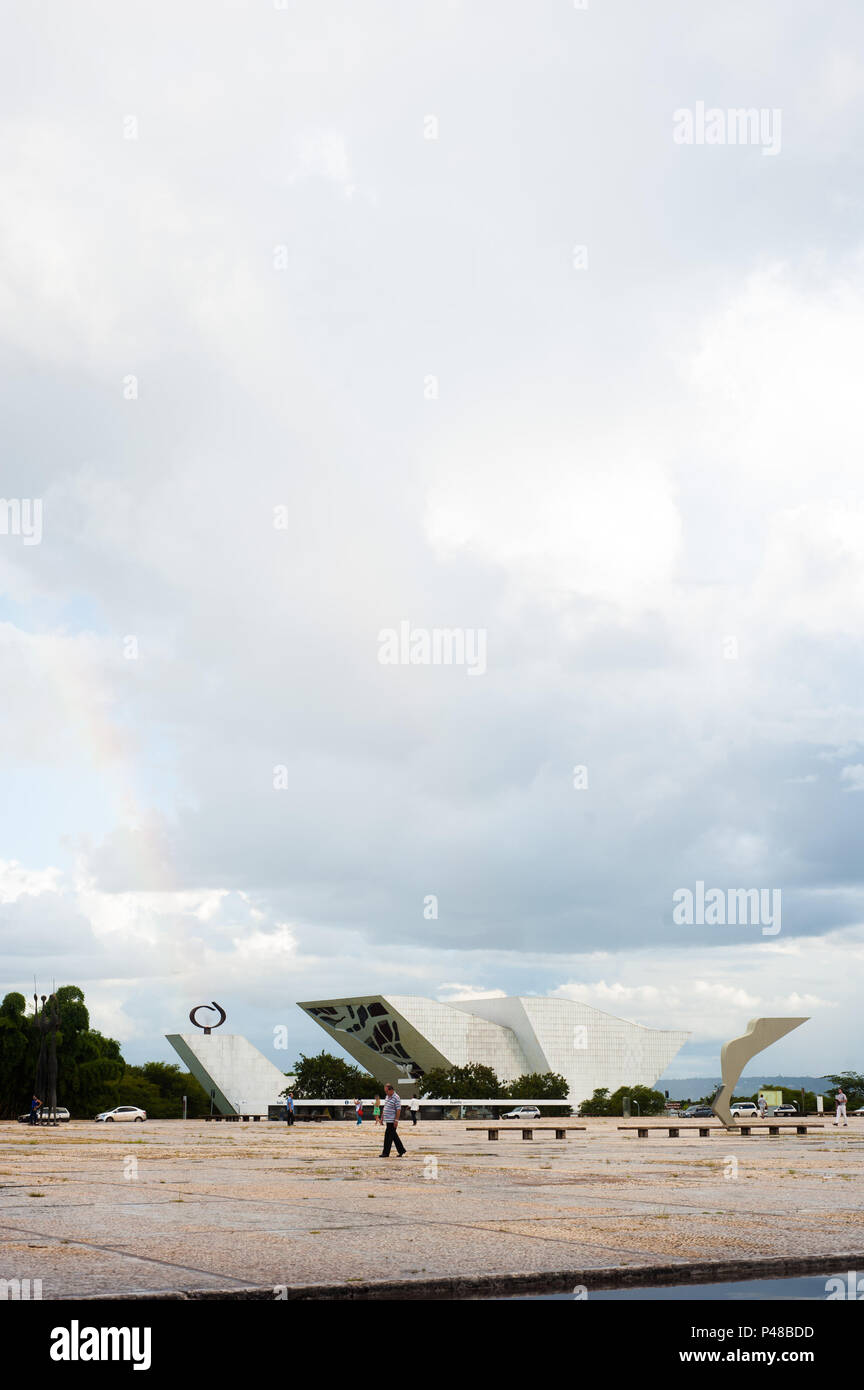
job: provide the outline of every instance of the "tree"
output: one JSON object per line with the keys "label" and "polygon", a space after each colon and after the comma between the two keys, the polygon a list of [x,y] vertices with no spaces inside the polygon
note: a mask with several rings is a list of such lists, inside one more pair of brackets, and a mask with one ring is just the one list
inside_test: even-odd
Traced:
{"label": "tree", "polygon": [[582,1102],[578,1112],[582,1116],[607,1116],[613,1114],[608,1088],[596,1088],[591,1098]]}
{"label": "tree", "polygon": [[[55,991],[59,1023],[56,1039],[58,1104],[67,1106],[74,1117],[89,1116],[116,1103],[116,1088],[125,1067],[118,1043],[91,1029],[82,990],[75,985],[64,985]],[[0,1115],[10,1119],[28,1109],[33,1091],[40,1041],[34,1032],[32,1014],[27,1014],[24,995],[10,992],[0,1004]]]}
{"label": "tree", "polygon": [[73,984],[56,989],[60,1025],[57,1036],[58,1080],[58,1103],[67,1106],[74,1116],[91,1116],[118,1103],[117,1090],[125,1069],[119,1043],[90,1028],[89,1017],[82,990]]}
{"label": "tree", "polygon": [[626,1097],[630,1099],[632,1109],[642,1116],[660,1114],[665,1113],[665,1097],[663,1093],[643,1085],[637,1085],[628,1087],[621,1087],[609,1097],[609,1101],[611,1108],[609,1113],[613,1115],[623,1115],[624,1111],[623,1102]]}
{"label": "tree", "polygon": [[[149,1062],[139,1067],[126,1067],[118,1042],[91,1028],[83,991],[75,985],[63,985],[55,991],[59,1023],[56,1040],[58,1073],[57,1104],[68,1107],[73,1118],[89,1118],[120,1103],[141,1105],[155,1118],[182,1116],[182,1094],[188,1095],[190,1116],[209,1114],[209,1098],[196,1080],[173,1063]],[[23,994],[9,992],[0,1004],[0,1118],[14,1118],[29,1109],[36,1073],[39,1044]]]}
{"label": "tree", "polygon": [[296,1083],[291,1089],[295,1098],[310,1098],[330,1100],[342,1100],[358,1097],[366,1097],[380,1093],[383,1084],[369,1074],[322,1049],[321,1053],[311,1057],[301,1053],[291,1073],[296,1079]]}
{"label": "tree", "polygon": [[463,1067],[435,1068],[425,1072],[418,1084],[420,1095],[425,1097],[461,1100],[507,1098],[508,1093],[502,1086],[493,1068],[477,1063],[470,1063]]}
{"label": "tree", "polygon": [[569,1094],[569,1087],[565,1077],[553,1072],[523,1074],[507,1086],[508,1098],[517,1099],[566,1099]]}
{"label": "tree", "polygon": [[192,1119],[210,1114],[210,1098],[198,1081],[188,1072],[182,1071],[177,1064],[161,1062],[146,1062],[138,1066],[127,1066],[121,1083],[122,1103],[137,1105],[147,1110],[149,1118],[180,1118],[183,1113],[183,1095],[187,1097],[187,1116]]}
{"label": "tree", "polygon": [[28,1108],[34,1080],[36,1063],[34,1042],[26,1015],[26,1000],[20,993],[8,993],[0,1004],[0,1118],[11,1119]]}
{"label": "tree", "polygon": [[864,1106],[864,1075],[853,1071],[844,1073],[833,1075],[829,1075],[827,1079],[831,1082],[836,1089],[841,1089],[847,1094],[847,1112]]}

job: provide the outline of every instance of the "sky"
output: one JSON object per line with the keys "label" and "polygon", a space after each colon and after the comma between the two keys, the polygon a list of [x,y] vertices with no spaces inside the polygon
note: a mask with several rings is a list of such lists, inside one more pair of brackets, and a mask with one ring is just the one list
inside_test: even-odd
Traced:
{"label": "sky", "polygon": [[[185,1030],[191,1006],[217,999],[236,1030],[284,1066],[327,1042],[294,1001],[381,992],[461,999],[489,993],[567,996],[643,1024],[692,1032],[669,1075],[715,1075],[721,1044],[762,1013],[810,1017],[765,1056],[778,1072],[863,1070],[860,998],[864,935],[861,823],[864,804],[864,497],[860,346],[864,327],[864,12],[854,3],[573,0],[279,0],[68,5],[12,1],[0,66],[0,397],[3,425],[0,592],[2,806],[0,810],[0,994],[71,981],[84,987],[94,1026],[120,1040],[127,1060],[174,1059],[164,1033]],[[774,924],[674,920],[676,892],[759,890],[783,906]],[[426,660],[440,630],[457,635],[456,661]],[[382,660],[389,634],[406,633],[396,660]],[[736,109],[759,114],[734,142]]]}

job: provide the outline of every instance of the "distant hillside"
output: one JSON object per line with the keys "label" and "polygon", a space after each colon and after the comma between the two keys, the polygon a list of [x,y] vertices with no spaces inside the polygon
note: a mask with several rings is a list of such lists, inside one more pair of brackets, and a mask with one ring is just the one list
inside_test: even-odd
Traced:
{"label": "distant hillside", "polygon": [[[760,1089],[772,1086],[813,1091],[818,1094],[827,1092],[832,1084],[827,1078],[795,1075],[787,1076],[768,1073],[761,1073],[742,1077],[736,1087],[736,1094],[750,1094]],[[657,1089],[669,1092],[669,1098],[675,1100],[705,1096],[720,1085],[720,1075],[708,1076],[662,1080],[657,1083]]]}

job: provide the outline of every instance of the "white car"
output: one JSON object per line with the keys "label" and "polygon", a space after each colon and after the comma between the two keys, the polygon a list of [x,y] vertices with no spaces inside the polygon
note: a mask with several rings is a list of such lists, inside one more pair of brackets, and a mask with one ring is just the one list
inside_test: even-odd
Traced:
{"label": "white car", "polygon": [[[55,1117],[58,1122],[69,1122],[71,1118],[69,1110],[65,1107],[58,1106],[55,1110]],[[30,1113],[26,1112],[18,1117],[19,1123],[29,1123],[31,1120]],[[49,1109],[47,1105],[44,1108],[45,1123],[48,1123]],[[42,1121],[42,1108],[38,1112],[40,1124]]]}
{"label": "white car", "polygon": [[730,1108],[730,1115],[758,1116],[759,1112],[757,1104],[753,1102],[736,1102]]}
{"label": "white car", "polygon": [[541,1113],[537,1107],[529,1106],[520,1107],[505,1113],[501,1118],[508,1119],[535,1119],[540,1118]]}
{"label": "white car", "polygon": [[99,1114],[95,1117],[97,1122],[142,1122],[147,1120],[147,1112],[140,1108],[131,1106],[120,1106]]}

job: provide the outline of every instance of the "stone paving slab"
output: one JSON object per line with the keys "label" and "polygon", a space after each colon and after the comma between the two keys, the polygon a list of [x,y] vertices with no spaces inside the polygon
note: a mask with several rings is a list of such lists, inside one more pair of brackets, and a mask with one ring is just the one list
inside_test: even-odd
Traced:
{"label": "stone paving slab", "polygon": [[649,1279],[653,1269],[723,1261],[798,1260],[864,1251],[864,1124],[805,1136],[683,1135],[645,1140],[618,1131],[616,1120],[589,1120],[587,1131],[562,1141],[537,1134],[531,1143],[512,1136],[492,1144],[455,1121],[401,1127],[409,1152],[404,1159],[379,1159],[380,1130],[343,1123],[216,1126],[197,1121],[153,1121],[126,1130],[75,1121],[54,1131],[0,1123],[0,1278],[42,1278],[44,1298],[186,1293],[230,1297],[234,1290],[320,1287],[351,1288],[402,1281],[446,1280],[601,1269]]}

